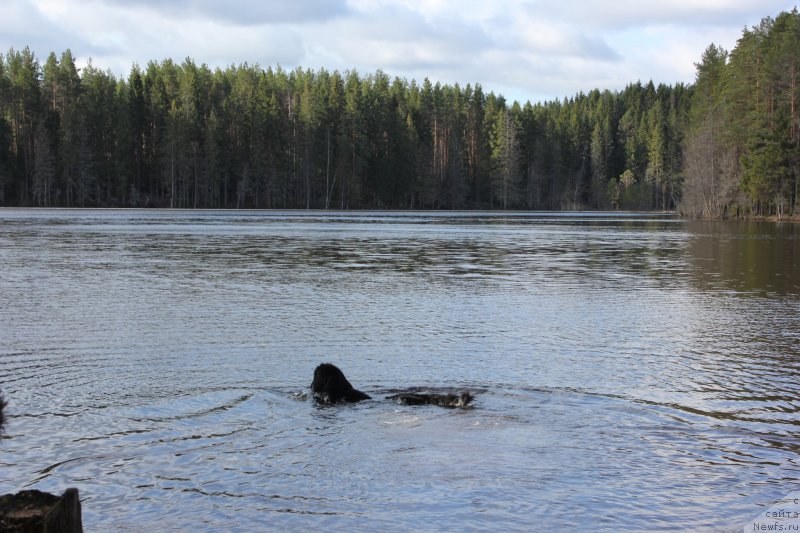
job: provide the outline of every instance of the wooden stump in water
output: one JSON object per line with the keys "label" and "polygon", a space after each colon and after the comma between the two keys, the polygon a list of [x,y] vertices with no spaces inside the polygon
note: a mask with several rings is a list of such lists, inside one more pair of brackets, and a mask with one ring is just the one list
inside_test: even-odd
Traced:
{"label": "wooden stump in water", "polygon": [[0,496],[0,531],[5,532],[34,533],[82,533],[82,526],[81,509],[78,491],[76,488],[68,488],[61,497],[36,490],[27,490],[14,494]]}

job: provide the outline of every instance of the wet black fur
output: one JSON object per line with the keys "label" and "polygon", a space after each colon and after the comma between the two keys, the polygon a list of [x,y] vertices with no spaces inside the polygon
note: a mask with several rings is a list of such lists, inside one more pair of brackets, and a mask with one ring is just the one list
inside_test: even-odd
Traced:
{"label": "wet black fur", "polygon": [[[322,363],[315,369],[311,389],[315,400],[322,404],[331,404],[343,402],[356,402],[372,398],[370,396],[354,388],[338,367],[329,363]],[[465,392],[441,394],[425,392],[409,392],[392,395],[386,398],[408,405],[434,405],[451,408],[458,407],[467,407],[473,399],[472,393]]]}
{"label": "wet black fur", "polygon": [[320,403],[325,404],[330,404],[344,402],[357,402],[363,400],[370,399],[370,396],[360,391],[356,390],[346,378],[340,369],[334,365],[329,363],[322,363],[315,369],[311,389],[315,399]]}
{"label": "wet black fur", "polygon": [[451,408],[459,407],[463,408],[468,406],[474,398],[469,392],[465,391],[457,394],[453,393],[442,394],[432,393],[401,393],[390,396],[386,398],[407,405],[434,405]]}

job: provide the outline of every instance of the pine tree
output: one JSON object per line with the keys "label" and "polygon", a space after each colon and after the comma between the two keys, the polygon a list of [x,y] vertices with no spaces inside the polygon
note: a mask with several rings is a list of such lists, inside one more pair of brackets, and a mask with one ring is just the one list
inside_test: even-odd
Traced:
{"label": "pine tree", "polygon": [[520,156],[519,135],[519,129],[515,117],[509,109],[502,108],[498,115],[494,126],[492,139],[493,177],[493,196],[500,204],[502,209],[507,209],[516,204],[518,185]]}

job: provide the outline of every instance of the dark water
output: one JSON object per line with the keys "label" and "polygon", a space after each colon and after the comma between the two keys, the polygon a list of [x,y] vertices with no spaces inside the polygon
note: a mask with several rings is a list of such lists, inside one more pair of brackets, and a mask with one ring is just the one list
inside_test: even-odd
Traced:
{"label": "dark water", "polygon": [[[86,531],[251,530],[565,530],[737,530],[800,483],[800,226],[774,223],[691,223],[668,217],[625,215],[546,215],[116,211],[40,211],[0,210],[0,386],[9,401],[10,422],[0,443],[0,494],[33,487],[57,493],[72,485],[81,489]],[[354,384],[377,399],[352,406],[319,408],[305,397],[314,367],[323,360],[338,364]],[[478,394],[473,410],[399,406],[379,399],[390,390],[405,386],[468,388]]]}

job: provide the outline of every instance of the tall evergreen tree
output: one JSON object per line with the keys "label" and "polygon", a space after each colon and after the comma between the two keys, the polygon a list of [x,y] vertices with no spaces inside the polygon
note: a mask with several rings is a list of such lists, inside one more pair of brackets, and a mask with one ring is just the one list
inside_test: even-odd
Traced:
{"label": "tall evergreen tree", "polygon": [[520,105],[474,85],[445,85],[425,79],[420,84],[378,73],[269,69],[243,64],[213,71],[191,60],[151,62],[142,70],[134,64],[125,80],[89,65],[79,71],[70,51],[49,54],[42,67],[29,48],[0,55],[0,205],[307,208],[548,209],[597,208],[680,209],[700,217],[797,213],[800,158],[800,78],[800,17],[795,9],[746,30],[731,53],[712,45],[702,55],[695,84],[670,86],[636,82],[617,92],[594,90],[564,99]]}

